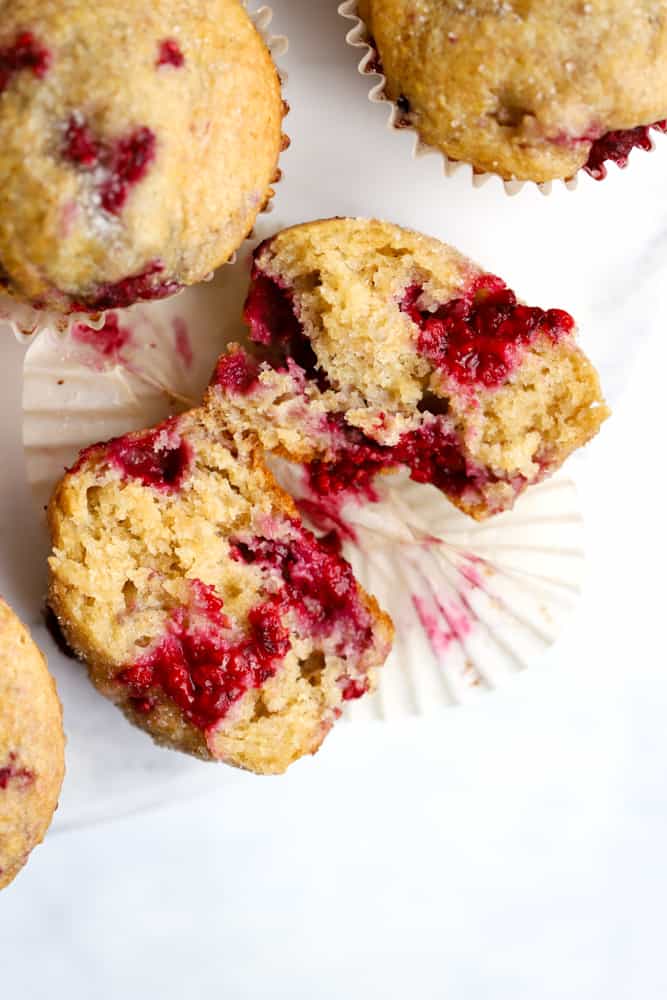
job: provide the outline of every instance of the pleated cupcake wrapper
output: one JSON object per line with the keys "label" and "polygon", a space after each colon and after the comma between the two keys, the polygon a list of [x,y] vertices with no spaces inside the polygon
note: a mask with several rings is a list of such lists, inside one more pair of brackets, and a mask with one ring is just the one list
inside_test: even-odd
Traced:
{"label": "pleated cupcake wrapper", "polygon": [[[344,551],[361,583],[391,616],[396,628],[395,646],[385,666],[379,670],[377,692],[345,707],[349,720],[389,720],[429,715],[448,706],[474,702],[485,692],[502,686],[536,662],[556,639],[580,597],[585,565],[583,521],[574,484],[564,473],[529,490],[517,503],[514,510],[478,524],[456,509],[434,487],[413,483],[405,471],[376,480],[379,502],[360,506],[351,500],[338,515],[355,539],[344,543]],[[282,463],[271,463],[278,479],[297,499],[304,483],[301,471]]]}
{"label": "pleated cupcake wrapper", "polygon": [[392,130],[403,132],[407,130],[414,133],[413,160],[430,155],[437,155],[442,159],[444,175],[450,177],[461,172],[468,172],[472,186],[478,188],[492,181],[502,186],[504,193],[510,196],[516,195],[526,186],[535,187],[545,196],[550,195],[555,183],[571,192],[577,189],[580,176],[586,174],[582,167],[571,179],[539,183],[527,180],[507,180],[495,172],[479,171],[469,163],[451,159],[441,150],[423,142],[417,129],[412,125],[397,105],[386,95],[386,78],[381,70],[381,58],[371,39],[365,23],[359,13],[357,0],[344,0],[338,8],[339,15],[354,23],[346,35],[347,44],[356,49],[363,49],[364,53],[358,65],[359,74],[366,77],[375,77],[377,81],[369,90],[368,99],[372,104],[386,104],[389,108],[387,127]]}
{"label": "pleated cupcake wrapper", "polygon": [[[378,692],[345,707],[350,719],[400,719],[475,699],[483,691],[500,685],[535,662],[556,637],[578,599],[583,567],[583,529],[575,490],[568,478],[558,478],[532,488],[519,500],[514,511],[479,524],[461,514],[433,487],[413,483],[404,473],[379,478],[380,503],[360,505],[350,501],[337,513],[352,537],[344,550],[360,580],[396,621],[397,643],[386,666],[378,671]],[[211,283],[187,289],[179,297],[134,308],[118,315],[121,336],[117,343],[93,335],[64,337],[52,331],[42,331],[27,348],[24,369],[24,440],[27,474],[41,512],[64,469],[91,443],[147,427],[198,402],[225,342],[244,338],[241,315],[250,251],[233,266],[221,269]],[[308,497],[301,468],[270,460],[280,481],[296,498]],[[326,510],[314,526],[327,531]]]}
{"label": "pleated cupcake wrapper", "polygon": [[[104,326],[105,314],[75,313],[66,315],[50,310],[39,310],[8,295],[0,295],[0,321],[9,325],[19,342],[29,342],[39,332],[47,329],[64,335],[80,324],[98,330]],[[287,72],[279,66],[279,59],[286,54],[289,44],[287,36],[272,34],[270,28],[273,18],[273,10],[269,5],[263,5],[254,10],[248,10],[249,0],[242,0],[242,4],[266,44],[277,67],[279,76],[283,87],[287,82]],[[222,267],[235,263],[237,256],[250,241],[250,236]],[[260,211],[259,217],[273,212],[273,199]],[[281,176],[278,172],[278,178],[270,185],[274,190],[280,182]],[[131,306],[118,312],[125,314],[137,308],[137,306]],[[180,289],[175,296],[182,294]]]}

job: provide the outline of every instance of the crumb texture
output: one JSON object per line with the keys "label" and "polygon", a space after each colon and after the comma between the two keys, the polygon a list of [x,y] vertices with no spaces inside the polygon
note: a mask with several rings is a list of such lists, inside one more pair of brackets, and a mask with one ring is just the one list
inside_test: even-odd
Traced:
{"label": "crumb texture", "polygon": [[576,344],[574,319],[562,309],[524,306],[500,278],[485,273],[453,249],[425,236],[376,220],[338,219],[305,224],[284,231],[257,248],[245,314],[256,357],[233,345],[219,363],[209,394],[209,406],[230,426],[258,433],[265,448],[309,465],[310,485],[317,494],[331,494],[353,489],[371,495],[373,476],[407,465],[414,480],[439,486],[458,507],[478,519],[508,508],[527,486],[554,472],[573,450],[588,442],[607,415],[594,368]]}
{"label": "crumb texture", "polygon": [[58,487],[49,510],[52,538],[50,601],[70,645],[87,664],[94,685],[159,742],[206,759],[220,760],[260,773],[280,773],[301,755],[315,752],[340,713],[344,701],[373,688],[375,667],[382,665],[391,645],[392,625],[357,584],[345,559],[320,543],[301,525],[290,497],[280,491],[259,458],[254,440],[235,442],[211,413],[202,407],[156,428],[88,449]]}

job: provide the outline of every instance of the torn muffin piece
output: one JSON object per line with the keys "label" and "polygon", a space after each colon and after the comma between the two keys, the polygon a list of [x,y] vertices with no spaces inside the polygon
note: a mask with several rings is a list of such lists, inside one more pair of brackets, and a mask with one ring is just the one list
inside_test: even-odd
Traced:
{"label": "torn muffin piece", "polygon": [[478,520],[510,508],[526,487],[554,473],[571,453],[592,438],[609,412],[603,401],[596,371],[576,343],[574,319],[563,310],[524,306],[500,278],[483,271],[452,248],[426,236],[377,220],[334,219],[293,226],[260,245],[255,254],[245,316],[256,351],[250,355],[236,344],[220,359],[206,400],[211,412],[242,436],[252,429],[267,450],[307,465],[309,484],[314,493],[327,496],[353,491],[372,495],[373,476],[407,466],[414,481],[436,485],[458,507]]}
{"label": "torn muffin piece", "polygon": [[357,583],[347,562],[303,527],[291,499],[279,489],[264,465],[253,440],[235,442],[210,412],[199,408],[155,428],[89,448],[57,487],[48,511],[53,543],[49,600],[68,643],[87,666],[94,685],[158,742],[205,759],[222,761],[262,774],[279,774],[301,755],[316,752],[347,701],[360,697],[374,686],[374,671],[388,656],[393,636],[391,621]]}
{"label": "torn muffin piece", "polygon": [[205,279],[237,250],[272,197],[280,154],[286,143],[281,126],[286,111],[277,69],[266,44],[239,0],[136,0],[132,2],[72,0],[14,0],[1,4],[0,47],[0,286],[18,301],[64,315],[129,307],[135,302],[162,299]]}

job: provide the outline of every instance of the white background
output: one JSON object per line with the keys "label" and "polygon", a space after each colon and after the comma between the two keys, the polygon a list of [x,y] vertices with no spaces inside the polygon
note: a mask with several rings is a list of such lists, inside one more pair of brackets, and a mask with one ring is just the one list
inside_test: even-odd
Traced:
{"label": "white background", "polygon": [[[637,154],[628,172],[545,199],[533,189],[507,199],[495,181],[475,192],[463,176],[442,180],[436,159],[410,162],[410,136],[385,133],[384,111],[365,102],[368,83],[355,75],[356,54],[344,46],[345,27],[330,0],[275,0],[275,29],[291,36],[288,128],[293,139],[270,227],[330,214],[380,214],[449,240],[512,283],[527,300],[570,308],[582,323],[585,344],[599,360],[616,412],[577,473],[588,523],[589,576],[584,598],[567,632],[539,665],[473,708],[453,709],[434,720],[339,727],[317,758],[299,763],[281,780],[229,773],[216,793],[88,830],[52,834],[0,902],[0,997],[14,998],[221,997],[350,998],[384,997],[614,1000],[663,998],[667,992],[664,954],[667,718],[664,582],[667,543],[664,525],[665,280],[667,273],[666,145],[651,156]],[[24,485],[4,481],[0,533],[5,573],[24,548],[26,562],[41,568],[34,539],[16,536],[11,514],[24,502]],[[6,379],[3,411],[15,414],[18,449],[20,347],[8,338],[0,346]]]}

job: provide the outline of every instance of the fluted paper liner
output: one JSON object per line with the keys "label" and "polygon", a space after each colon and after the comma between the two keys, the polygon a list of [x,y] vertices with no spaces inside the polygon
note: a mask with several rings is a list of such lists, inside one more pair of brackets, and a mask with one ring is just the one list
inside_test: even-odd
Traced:
{"label": "fluted paper liner", "polygon": [[363,76],[377,78],[369,91],[368,98],[371,103],[389,105],[388,129],[404,132],[408,130],[414,133],[413,160],[428,155],[437,155],[442,159],[444,174],[449,177],[462,171],[468,172],[472,186],[479,188],[492,180],[500,183],[505,193],[511,196],[520,192],[526,185],[537,187],[543,195],[550,195],[556,182],[571,192],[577,188],[580,174],[585,173],[582,167],[572,178],[540,183],[527,180],[507,180],[497,173],[478,170],[469,163],[451,159],[441,150],[423,142],[417,129],[411,125],[399,108],[386,94],[386,78],[381,71],[379,54],[373,45],[366,26],[359,13],[357,0],[344,0],[338,7],[339,15],[353,23],[346,36],[347,44],[356,49],[363,49],[364,53],[358,65],[358,71]]}

